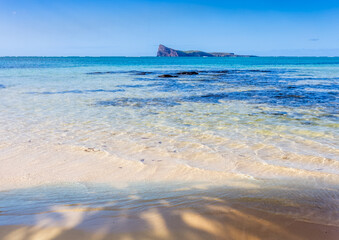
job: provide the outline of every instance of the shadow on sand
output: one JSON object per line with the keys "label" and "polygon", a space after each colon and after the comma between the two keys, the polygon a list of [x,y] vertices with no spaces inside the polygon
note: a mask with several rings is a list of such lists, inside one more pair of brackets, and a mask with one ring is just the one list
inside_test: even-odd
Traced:
{"label": "shadow on sand", "polygon": [[220,187],[209,187],[202,185],[188,186],[178,185],[163,185],[131,186],[124,188],[115,188],[110,186],[87,184],[39,187],[6,191],[0,192],[0,239],[7,240],[34,240],[103,239],[133,240],[138,239],[241,239],[287,239],[291,240],[304,239],[338,239],[339,233],[338,217],[339,213],[336,203],[338,199],[338,191],[327,191],[323,197],[320,192],[313,189],[306,189],[302,192],[296,188],[290,188],[282,190],[265,188],[239,189]]}

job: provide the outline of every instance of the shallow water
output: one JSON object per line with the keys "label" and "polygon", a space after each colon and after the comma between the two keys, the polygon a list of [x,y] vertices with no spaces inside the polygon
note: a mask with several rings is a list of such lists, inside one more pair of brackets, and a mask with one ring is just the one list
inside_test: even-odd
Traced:
{"label": "shallow water", "polygon": [[[140,192],[146,192],[150,182],[182,183],[203,182],[225,187],[231,185],[241,189],[261,189],[255,197],[260,199],[270,197],[285,202],[284,196],[289,196],[291,201],[308,203],[295,192],[304,193],[336,214],[338,210],[334,203],[338,202],[339,170],[338,128],[339,58],[75,58],[0,58],[0,160],[2,164],[2,174],[1,189],[28,188],[44,184],[99,182],[112,185],[122,181],[126,186],[136,181],[145,183],[146,188]],[[226,199],[248,197],[245,191],[233,192]],[[321,219],[325,222],[335,221],[324,209]],[[2,212],[10,212],[7,202],[2,202]],[[197,71],[197,75],[181,75],[181,71]],[[280,189],[285,186],[282,197],[273,190]],[[159,78],[163,74],[172,74],[174,78]],[[1,225],[10,222],[7,217],[1,219]],[[34,193],[27,190],[24,195],[26,199]],[[21,191],[11,199],[20,199]],[[67,194],[66,198],[58,199],[62,202],[70,200]],[[236,179],[241,179],[234,185],[229,183]],[[22,224],[26,223],[25,217],[20,217]],[[32,199],[33,206],[40,201]],[[20,224],[16,219],[10,224]],[[310,194],[304,189],[312,189]],[[24,208],[20,212],[30,212]],[[206,197],[214,193],[205,193]]]}

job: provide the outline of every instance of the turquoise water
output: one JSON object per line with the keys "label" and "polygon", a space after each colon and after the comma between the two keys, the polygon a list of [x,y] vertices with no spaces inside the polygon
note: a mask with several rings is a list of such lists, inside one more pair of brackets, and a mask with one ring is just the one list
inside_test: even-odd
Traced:
{"label": "turquoise water", "polygon": [[[339,58],[0,58],[0,66],[2,139],[7,139],[7,143],[37,140],[99,148],[126,158],[135,158],[132,153],[135,146],[142,143],[147,146],[156,144],[164,153],[177,152],[188,156],[179,156],[180,161],[204,169],[220,169],[255,176],[256,172],[248,172],[236,166],[241,155],[262,163],[307,170],[337,173],[338,159],[338,114]],[[198,75],[181,75],[176,78],[158,78],[162,74],[175,74],[181,71],[200,71]],[[125,150],[117,150],[110,142],[114,136],[127,143]],[[190,158],[198,157],[201,152],[207,154],[211,161],[205,159],[192,162]],[[308,156],[315,157],[314,162],[307,160]],[[292,158],[280,160],[288,155]],[[330,164],[318,165],[325,161]]]}
{"label": "turquoise water", "polygon": [[[15,135],[10,137],[11,141],[17,138],[22,140],[23,131],[31,138],[62,138],[62,142],[69,142],[73,144],[97,146],[104,145],[106,132],[118,132],[141,142],[139,138],[127,134],[144,133],[154,133],[159,139],[168,138],[188,141],[206,146],[214,153],[225,153],[236,150],[231,146],[227,146],[227,142],[237,142],[246,146],[270,141],[274,138],[282,143],[270,143],[276,149],[296,152],[300,154],[328,158],[332,161],[337,157],[338,115],[339,58],[141,58],[0,58],[1,113],[2,130],[6,127]],[[202,71],[197,75],[188,76],[182,75],[177,78],[159,78],[158,75],[191,70]],[[323,171],[333,171],[325,165]],[[144,75],[137,74],[143,71],[150,72]],[[289,165],[298,163],[288,162],[283,165]],[[302,164],[301,168],[313,167]],[[8,135],[7,131],[1,131],[4,135]],[[84,134],[85,129],[92,130]]]}
{"label": "turquoise water", "polygon": [[[306,170],[337,173],[338,159],[338,114],[339,58],[75,58],[40,58],[0,58],[1,126],[2,139],[6,139],[7,143],[15,143],[34,140],[99,148],[126,158],[135,158],[130,154],[136,144],[157,145],[163,152],[174,151],[188,156],[178,156],[181,161],[203,169],[221,169],[255,176],[256,172],[246,172],[236,166],[240,155],[264,163]],[[127,143],[125,150],[119,151],[109,144],[116,135],[119,139]],[[175,74],[181,71],[199,71],[198,75],[180,75],[176,78],[158,78],[162,74]],[[212,162],[200,161],[190,162],[190,158],[198,157],[201,152],[206,153]],[[308,156],[315,158],[315,162],[307,160]],[[325,161],[329,163],[320,166],[319,162]],[[288,155],[292,158],[280,160]],[[218,160],[213,163],[213,158]]]}
{"label": "turquoise water", "polygon": [[[291,58],[287,57],[243,58],[97,58],[87,57],[47,58],[43,57],[0,58],[0,162],[20,158],[23,167],[44,158],[45,165],[34,165],[34,171],[23,168],[23,177],[5,176],[0,186],[9,192],[2,192],[11,203],[1,202],[3,211],[12,214],[13,203],[21,199],[14,197],[35,195],[35,190],[11,191],[11,186],[22,187],[69,182],[73,184],[98,180],[110,184],[117,181],[160,182],[198,182],[217,183],[226,188],[210,195],[224,198],[230,186],[245,187],[234,195],[230,191],[226,198],[272,198],[311,205],[315,202],[321,205],[325,216],[321,221],[333,222],[333,216],[338,216],[338,208],[334,203],[338,201],[339,183],[339,110],[339,58]],[[88,171],[95,175],[81,178],[84,174],[81,163],[83,156],[79,152],[104,154],[99,156],[92,155],[96,162]],[[64,161],[66,155],[58,156],[60,151],[75,155],[80,162],[75,168],[68,169],[68,165],[54,164],[56,160]],[[48,207],[55,193],[52,187],[40,200],[32,200],[31,205],[44,203]],[[15,218],[10,224],[27,224],[27,218]],[[115,171],[126,168],[124,164],[135,168],[120,175]],[[82,204],[83,192],[70,202]],[[254,193],[249,190],[250,186],[264,189]],[[160,199],[175,198],[170,190],[168,194]],[[95,196],[85,200],[97,205]],[[59,172],[67,172],[64,179],[55,174]],[[229,179],[242,179],[234,186]],[[179,74],[184,71],[197,73],[192,75]],[[175,76],[171,78],[160,78],[164,74]],[[59,201],[69,204],[68,197]],[[185,197],[185,206],[190,206],[190,202]],[[5,220],[0,217],[0,223],[5,224]],[[305,216],[305,211],[301,210],[300,215]],[[42,174],[50,171],[49,177]],[[278,211],[278,207],[272,207],[273,211]],[[104,193],[105,203],[109,200]],[[67,174],[77,176],[71,179]],[[313,212],[311,216],[322,214]],[[8,170],[11,164],[6,162]],[[23,212],[30,211],[22,207]],[[58,196],[61,190],[57,188]]]}

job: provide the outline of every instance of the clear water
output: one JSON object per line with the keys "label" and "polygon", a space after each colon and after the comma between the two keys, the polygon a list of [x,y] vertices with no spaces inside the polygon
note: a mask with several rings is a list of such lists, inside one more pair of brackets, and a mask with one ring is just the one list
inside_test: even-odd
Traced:
{"label": "clear water", "polygon": [[[260,181],[261,186],[279,186],[290,183],[302,192],[305,186],[312,189],[312,197],[319,189],[319,198],[332,211],[339,211],[332,203],[338,201],[339,181],[339,121],[339,58],[193,58],[80,58],[76,57],[58,58],[0,58],[0,147],[3,160],[14,155],[6,155],[6,150],[20,146],[26,148],[50,145],[63,145],[80,147],[92,151],[101,151],[129,161],[147,164],[156,161],[174,162],[180,166],[192,168],[209,174],[226,173],[244,177],[250,181]],[[198,71],[198,75],[180,75],[174,78],[159,78],[163,74],[177,75],[181,71]],[[290,200],[300,201],[294,187]],[[262,198],[270,195],[267,189],[259,194]],[[285,196],[289,196],[289,191],[284,191]],[[210,180],[203,177],[199,181]]]}
{"label": "clear water", "polygon": [[[201,162],[190,163],[188,158],[181,160],[200,168],[219,168],[236,171],[235,164],[242,154],[255,161],[295,168],[332,173],[338,173],[338,122],[339,58],[181,58],[177,59],[167,58],[0,58],[1,107],[1,138],[9,143],[36,139],[99,148],[109,152],[118,152],[106,143],[112,140],[112,133],[127,141],[148,145],[164,141],[164,151],[189,152],[203,151],[220,156],[223,162],[214,166],[210,162],[206,165]],[[164,73],[171,74],[189,70],[207,71],[197,75],[174,78],[157,78]],[[299,159],[304,156],[311,156],[315,160]],[[151,72],[145,75],[138,75],[138,71]],[[228,155],[232,155],[235,159],[228,162]],[[291,154],[292,160],[281,159]],[[129,150],[120,155],[127,158]],[[153,134],[151,138],[145,139],[145,135]],[[228,70],[225,74],[217,71]]]}

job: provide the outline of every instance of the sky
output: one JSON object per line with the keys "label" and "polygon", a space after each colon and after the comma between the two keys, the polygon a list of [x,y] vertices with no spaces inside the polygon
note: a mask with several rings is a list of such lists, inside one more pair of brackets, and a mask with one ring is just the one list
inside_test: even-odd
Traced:
{"label": "sky", "polygon": [[239,54],[251,54],[263,56],[339,56],[339,0],[235,0],[231,1],[213,0],[206,1],[200,0],[98,0],[0,0],[0,56],[155,56],[159,43],[176,49],[187,50],[217,51],[232,52]]}

